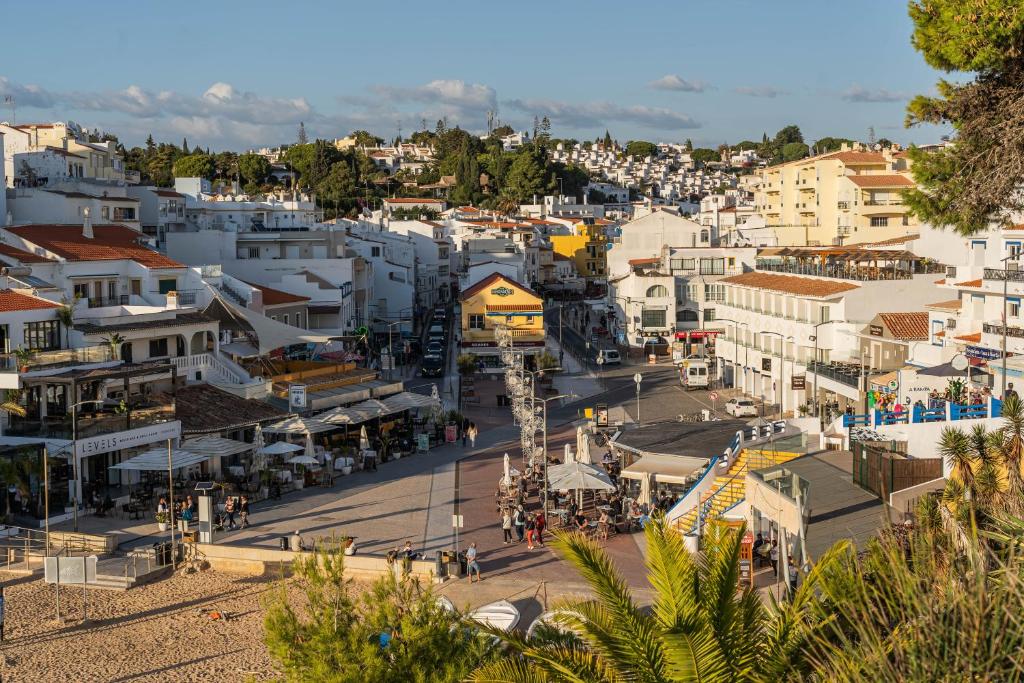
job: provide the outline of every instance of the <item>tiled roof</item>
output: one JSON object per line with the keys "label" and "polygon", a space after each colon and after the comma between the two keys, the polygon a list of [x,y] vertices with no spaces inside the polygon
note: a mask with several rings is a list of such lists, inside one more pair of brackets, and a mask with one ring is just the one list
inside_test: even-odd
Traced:
{"label": "tiled roof", "polygon": [[885,175],[855,175],[847,176],[856,186],[864,188],[914,187],[913,181],[903,175],[893,174],[887,174]]}
{"label": "tiled roof", "polygon": [[894,337],[905,341],[914,340],[924,340],[928,338],[928,330],[929,318],[927,312],[897,312],[880,314],[880,318]]}
{"label": "tiled roof", "polygon": [[59,304],[47,300],[13,291],[9,289],[0,289],[0,313],[4,313],[18,311],[53,309],[60,308]]}
{"label": "tiled roof", "polygon": [[243,281],[262,292],[262,304],[271,306],[275,305],[297,303],[307,302],[311,299],[305,296],[297,295],[247,281]]}
{"label": "tiled roof", "polygon": [[422,199],[412,198],[385,198],[383,202],[391,204],[410,204],[417,205],[439,203],[443,203],[445,200],[426,198]]}
{"label": "tiled roof", "polygon": [[902,244],[919,239],[920,235],[916,234],[908,234],[883,240],[858,243],[850,246],[864,247],[875,246],[890,246]]}
{"label": "tiled roof", "polygon": [[518,282],[501,274],[496,272],[471,286],[461,293],[460,300],[464,301],[467,300],[487,287],[499,281],[503,281],[534,296],[539,296],[529,288]]}
{"label": "tiled roof", "polygon": [[627,263],[631,266],[656,264],[660,262],[660,259],[655,257],[656,258],[646,258],[630,259]]}
{"label": "tiled roof", "polygon": [[982,287],[982,278],[973,280],[956,283],[955,282],[955,286],[962,287],[974,288],[978,288]]}
{"label": "tiled roof", "polygon": [[928,304],[925,307],[932,308],[937,308],[949,310],[959,310],[961,307],[961,303],[959,299],[952,300],[944,301]]}
{"label": "tiled roof", "polygon": [[937,338],[941,338],[945,337],[945,330],[937,332],[934,336]]}
{"label": "tiled roof", "polygon": [[804,296],[819,297],[831,296],[859,288],[857,284],[820,279],[761,272],[750,272],[721,279],[719,283],[735,284],[758,289]]}
{"label": "tiled roof", "polygon": [[933,284],[940,285],[945,285],[946,283],[946,279],[944,278],[939,280],[938,280]]}
{"label": "tiled roof", "polygon": [[166,197],[181,198],[185,198],[185,195],[182,194],[175,191],[164,189],[158,189],[154,191],[157,196]]}
{"label": "tiled roof", "polygon": [[820,158],[828,160],[839,160],[845,163],[884,163],[885,159],[884,155],[878,152],[848,151],[841,151],[825,154]]}
{"label": "tiled roof", "polygon": [[90,240],[82,235],[83,227],[77,224],[65,225],[33,225],[7,227],[9,232],[68,261],[132,260],[144,266],[152,268],[183,268],[183,265],[138,243],[145,236],[126,226],[109,224],[93,226],[94,237]]}
{"label": "tiled roof", "polygon": [[982,336],[980,332],[972,333],[970,334],[960,335],[953,338],[960,340],[971,343],[980,343]]}
{"label": "tiled roof", "polygon": [[17,260],[22,263],[45,263],[51,261],[45,257],[37,255],[27,251],[22,250],[7,244],[0,243],[0,256],[6,256]]}
{"label": "tiled roof", "polygon": [[240,398],[208,384],[196,384],[179,387],[176,391],[175,415],[182,423],[182,431],[187,434],[231,431],[248,426],[282,419],[288,414],[264,401]]}

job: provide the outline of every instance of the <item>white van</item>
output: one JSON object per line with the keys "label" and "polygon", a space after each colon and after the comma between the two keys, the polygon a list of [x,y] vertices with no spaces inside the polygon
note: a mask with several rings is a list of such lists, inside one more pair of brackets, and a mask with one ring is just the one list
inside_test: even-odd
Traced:
{"label": "white van", "polygon": [[616,365],[621,364],[621,358],[619,352],[613,349],[601,349],[597,351],[596,362],[600,365]]}
{"label": "white van", "polygon": [[680,366],[680,383],[686,390],[693,389],[708,388],[710,376],[708,363],[700,359],[685,359]]}

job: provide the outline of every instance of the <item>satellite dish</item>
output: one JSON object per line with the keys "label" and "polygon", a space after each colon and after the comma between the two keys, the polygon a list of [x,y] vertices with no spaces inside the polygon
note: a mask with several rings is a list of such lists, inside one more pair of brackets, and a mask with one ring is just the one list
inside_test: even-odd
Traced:
{"label": "satellite dish", "polygon": [[961,354],[958,354],[951,359],[951,365],[953,369],[958,371],[962,371],[966,370],[969,364],[967,357]]}

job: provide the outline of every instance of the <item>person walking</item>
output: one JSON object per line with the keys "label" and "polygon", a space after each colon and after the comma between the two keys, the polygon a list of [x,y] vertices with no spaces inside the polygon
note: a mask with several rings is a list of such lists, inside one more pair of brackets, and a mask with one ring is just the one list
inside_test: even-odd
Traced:
{"label": "person walking", "polygon": [[506,545],[512,542],[512,516],[507,508],[504,508],[501,513],[501,520],[503,535],[503,543]]}
{"label": "person walking", "polygon": [[227,530],[233,530],[236,528],[235,517],[236,510],[235,505],[235,498],[232,496],[228,496],[225,503],[225,510],[224,510],[227,522]]}
{"label": "person walking", "polygon": [[537,543],[542,547],[544,546],[543,537],[543,532],[546,525],[546,519],[543,511],[539,511],[535,517],[535,534]]}
{"label": "person walking", "polygon": [[525,524],[527,544],[528,544],[528,549],[532,550],[534,547],[534,541],[536,530],[536,524],[534,516],[530,515],[527,519]]}
{"label": "person walking", "polygon": [[467,568],[471,583],[474,583],[474,572],[476,576],[475,581],[482,581],[481,571],[478,562],[478,557],[477,544],[472,542],[466,552]]}
{"label": "person walking", "polygon": [[522,505],[518,505],[513,515],[513,525],[515,529],[518,543],[522,542],[524,538],[525,513]]}
{"label": "person walking", "polygon": [[468,436],[470,443],[470,448],[475,448],[475,442],[478,434],[478,430],[474,422],[471,422],[469,428],[468,432]]}
{"label": "person walking", "polygon": [[238,506],[240,521],[240,528],[245,528],[249,526],[249,514],[250,510],[249,503],[247,496],[242,495]]}
{"label": "person walking", "polygon": [[778,571],[779,567],[778,563],[779,559],[779,555],[778,544],[776,540],[772,540],[769,556],[775,577],[778,578],[779,574]]}
{"label": "person walking", "polygon": [[468,427],[464,427],[461,431],[461,441],[462,449],[466,447],[468,436]]}

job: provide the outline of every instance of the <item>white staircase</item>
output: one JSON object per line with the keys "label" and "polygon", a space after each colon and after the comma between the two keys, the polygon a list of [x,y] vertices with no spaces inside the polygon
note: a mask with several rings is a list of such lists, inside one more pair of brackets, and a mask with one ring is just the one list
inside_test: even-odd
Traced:
{"label": "white staircase", "polygon": [[222,354],[208,352],[189,356],[182,356],[171,359],[179,371],[185,375],[189,383],[208,383],[235,395],[245,398],[264,398],[268,392],[268,382],[260,378],[253,378],[240,366]]}

